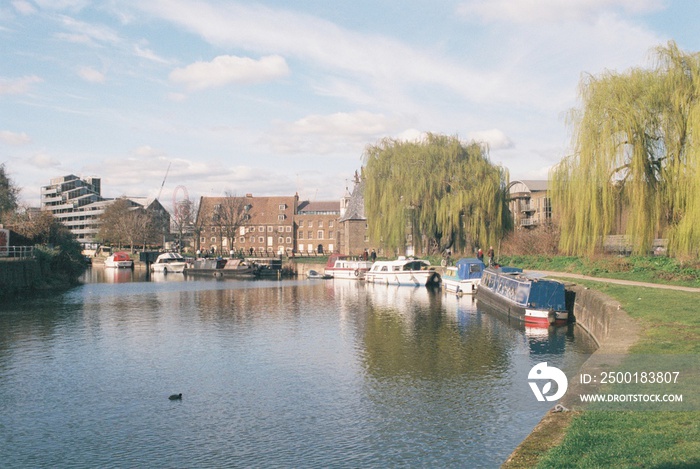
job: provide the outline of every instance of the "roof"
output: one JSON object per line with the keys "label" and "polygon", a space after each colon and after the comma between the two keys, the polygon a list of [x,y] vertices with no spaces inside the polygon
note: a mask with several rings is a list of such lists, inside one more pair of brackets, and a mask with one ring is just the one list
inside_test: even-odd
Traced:
{"label": "roof", "polygon": [[338,222],[344,222],[350,220],[366,220],[364,212],[364,180],[362,180],[356,184],[354,188],[344,215]]}
{"label": "roof", "polygon": [[[247,197],[206,197],[202,196],[200,200],[200,205],[197,218],[207,214],[212,214],[216,205],[224,205],[228,199],[232,199],[237,204],[242,204],[243,207],[248,207],[247,214],[250,218],[243,224],[250,225],[271,225],[288,224],[292,222],[297,203],[297,196]],[[279,215],[285,215],[284,222],[280,222]]]}
{"label": "roof", "polygon": [[516,192],[531,192],[548,191],[548,180],[515,180],[510,182],[509,190],[511,193]]}
{"label": "roof", "polygon": [[324,212],[324,214],[340,214],[340,201],[301,201],[298,206],[297,213],[301,215],[310,212]]}

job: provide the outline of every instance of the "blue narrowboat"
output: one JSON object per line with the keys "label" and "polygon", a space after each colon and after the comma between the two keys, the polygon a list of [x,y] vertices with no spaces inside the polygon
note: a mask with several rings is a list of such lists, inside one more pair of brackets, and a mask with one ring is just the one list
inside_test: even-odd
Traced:
{"label": "blue narrowboat", "polygon": [[463,258],[458,260],[455,266],[449,266],[445,268],[445,272],[442,276],[442,282],[446,291],[453,292],[460,294],[474,294],[480,282],[485,265],[482,261],[476,258]]}
{"label": "blue narrowboat", "polygon": [[477,299],[524,322],[529,325],[547,326],[551,324],[565,324],[568,319],[568,312],[566,306],[564,283],[550,279],[527,277],[521,269],[510,267],[489,267],[484,270],[476,295]]}

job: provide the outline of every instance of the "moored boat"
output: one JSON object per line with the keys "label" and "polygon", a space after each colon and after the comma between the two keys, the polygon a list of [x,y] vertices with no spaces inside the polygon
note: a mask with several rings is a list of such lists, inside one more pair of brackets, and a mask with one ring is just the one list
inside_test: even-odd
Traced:
{"label": "moored boat", "polygon": [[333,254],[329,258],[323,273],[331,276],[336,279],[350,279],[361,280],[365,278],[365,274],[371,267],[374,262],[355,259],[348,256],[342,256],[337,254]]}
{"label": "moored boat", "polygon": [[240,278],[252,278],[258,276],[259,269],[251,263],[238,259],[207,259],[204,258],[195,260],[194,264],[192,268],[188,268],[183,271],[186,276],[206,276]]}
{"label": "moored boat", "polygon": [[154,263],[150,267],[151,271],[155,273],[157,272],[162,273],[182,273],[187,267],[187,262],[185,258],[178,253],[167,252],[159,255]]}
{"label": "moored boat", "polygon": [[309,270],[306,275],[308,279],[329,279],[333,278],[330,274],[321,273],[315,270]]}
{"label": "moored boat", "polygon": [[463,258],[458,260],[455,266],[449,266],[445,268],[445,272],[442,276],[442,283],[446,291],[453,292],[460,294],[474,294],[480,282],[485,265],[482,261],[476,258]]}
{"label": "moored boat", "polygon": [[564,284],[555,280],[529,277],[523,274],[521,269],[509,267],[488,267],[483,272],[476,296],[477,299],[510,316],[523,321],[529,325],[544,326],[564,324],[568,321],[568,312],[566,306]]}
{"label": "moored boat", "polygon": [[110,268],[133,268],[134,264],[128,253],[121,251],[113,254],[106,258],[104,262],[104,266]]}
{"label": "moored boat", "polygon": [[407,258],[401,256],[397,260],[391,261],[377,261],[373,263],[371,268],[365,273],[365,280],[370,283],[376,283],[392,285],[421,286],[426,286],[439,285],[441,277],[439,273],[434,270],[428,261],[419,259]]}

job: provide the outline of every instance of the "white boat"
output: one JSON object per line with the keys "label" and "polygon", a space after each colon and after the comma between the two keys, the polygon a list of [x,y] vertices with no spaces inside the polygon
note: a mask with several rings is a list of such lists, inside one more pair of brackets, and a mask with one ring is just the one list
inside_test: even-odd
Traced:
{"label": "white boat", "polygon": [[133,268],[133,261],[126,252],[121,251],[111,255],[105,259],[104,266],[108,268]]}
{"label": "white boat", "polygon": [[425,260],[401,257],[393,261],[378,261],[374,262],[371,268],[366,272],[365,277],[366,282],[393,285],[420,286],[425,286],[438,285],[441,279],[440,274],[430,267],[430,263]]}
{"label": "white boat", "polygon": [[333,278],[331,275],[327,274],[323,274],[314,270],[309,270],[306,275],[308,279],[329,279]]}
{"label": "white boat", "polygon": [[354,259],[348,256],[343,256],[336,254],[330,256],[324,270],[324,273],[331,276],[336,279],[348,279],[361,280],[365,278],[366,272],[370,269],[374,262],[369,261]]}
{"label": "white boat", "polygon": [[483,262],[476,258],[463,258],[458,260],[455,266],[450,266],[446,267],[445,272],[442,276],[442,284],[446,291],[450,292],[454,292],[458,294],[474,294],[480,282],[485,266]]}
{"label": "white boat", "polygon": [[165,273],[182,273],[187,267],[187,262],[185,258],[178,253],[167,252],[167,253],[160,254],[150,268],[152,272]]}

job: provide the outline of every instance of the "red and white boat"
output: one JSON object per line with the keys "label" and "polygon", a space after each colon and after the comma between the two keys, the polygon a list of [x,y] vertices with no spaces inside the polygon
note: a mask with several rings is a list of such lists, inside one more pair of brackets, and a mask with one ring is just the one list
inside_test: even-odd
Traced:
{"label": "red and white boat", "polygon": [[134,264],[130,257],[128,253],[121,251],[113,254],[106,258],[104,263],[105,267],[112,268],[132,268]]}
{"label": "red and white boat", "polygon": [[367,271],[370,269],[373,263],[370,261],[360,260],[347,256],[332,254],[329,258],[323,273],[338,279],[346,279],[363,280]]}

